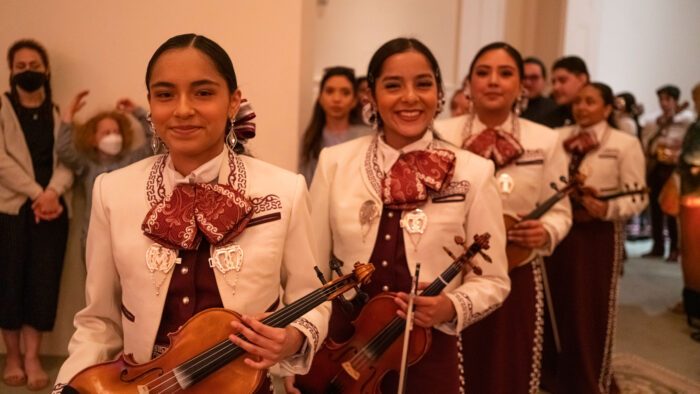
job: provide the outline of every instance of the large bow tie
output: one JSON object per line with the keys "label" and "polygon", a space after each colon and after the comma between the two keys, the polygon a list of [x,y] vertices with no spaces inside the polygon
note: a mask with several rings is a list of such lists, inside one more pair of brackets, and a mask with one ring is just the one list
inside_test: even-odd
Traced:
{"label": "large bow tie", "polygon": [[598,147],[599,143],[596,136],[594,132],[590,131],[583,131],[566,139],[563,143],[564,148],[567,152],[576,154],[581,155],[585,155],[590,151]]}
{"label": "large bow tie", "polygon": [[244,230],[253,213],[252,204],[249,199],[229,185],[213,184],[182,184],[175,187],[171,195],[152,207],[146,216],[142,224],[143,233],[156,242],[168,248],[191,250],[197,249],[201,240],[202,235],[206,237],[210,244],[214,246],[225,244],[229,242]]}
{"label": "large bow tie", "polygon": [[414,151],[403,154],[393,165],[384,179],[382,185],[382,198],[384,205],[392,209],[413,209],[427,201],[428,194],[427,189],[439,191],[448,185],[454,173],[456,155],[452,152],[444,149],[431,149]]}
{"label": "large bow tie", "polygon": [[509,133],[491,128],[487,128],[479,133],[468,137],[463,143],[463,148],[485,158],[492,160],[495,164],[497,169],[506,166],[518,158],[524,153],[524,149],[516,138]]}

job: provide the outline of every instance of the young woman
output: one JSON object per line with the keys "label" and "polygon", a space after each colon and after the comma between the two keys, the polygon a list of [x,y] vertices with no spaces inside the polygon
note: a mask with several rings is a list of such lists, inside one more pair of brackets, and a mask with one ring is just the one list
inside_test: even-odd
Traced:
{"label": "young woman", "polygon": [[[415,39],[397,38],[386,43],[375,52],[368,67],[368,79],[378,132],[322,151],[311,188],[314,227],[318,230],[318,250],[321,259],[334,255],[344,262],[371,261],[376,268],[370,284],[362,288],[370,296],[397,291],[395,298],[397,313],[403,316],[416,263],[421,263],[420,282],[433,282],[453,261],[443,250],[443,246],[457,251],[452,239],[459,235],[470,243],[475,234],[490,233],[491,265],[476,257],[484,273],[480,276],[471,273],[464,277],[459,276],[449,283],[439,296],[415,298],[415,324],[432,329],[432,344],[430,350],[418,363],[408,368],[406,388],[409,393],[456,393],[460,391],[460,383],[457,342],[460,332],[498,307],[508,293],[509,287],[504,249],[505,240],[501,206],[493,176],[493,164],[436,138],[431,125],[440,108],[443,95],[442,81],[437,62],[428,48]],[[352,330],[351,317],[334,307],[329,334],[334,340],[342,342]],[[382,393],[396,392],[397,376],[391,373],[381,384]],[[426,224],[424,228],[411,225],[412,221]]]}
{"label": "young woman", "polygon": [[[60,123],[58,111],[52,100],[50,84],[50,69],[46,50],[34,40],[21,40],[11,46],[8,53],[12,90],[0,97],[0,326],[7,351],[7,358],[3,373],[3,383],[12,386],[26,385],[30,390],[40,390],[48,385],[49,379],[41,365],[38,354],[43,331],[52,331],[55,319],[59,286],[68,232],[68,221],[64,193],[70,188],[73,178],[71,172],[58,159],[54,151],[54,141],[57,136]],[[24,346],[24,357],[20,351],[20,339]]]}
{"label": "young woman", "polygon": [[600,83],[590,83],[577,94],[572,106],[577,125],[558,130],[570,160],[569,173],[579,172],[585,178],[584,186],[592,190],[573,200],[573,227],[547,261],[547,267],[561,347],[558,356],[549,337],[545,341],[543,384],[552,393],[607,393],[611,391],[612,373],[610,366],[612,341],[614,337],[617,281],[622,253],[619,249],[620,221],[640,212],[646,204],[645,200],[629,196],[608,200],[596,198],[622,191],[629,187],[644,187],[644,156],[637,137],[612,128],[609,122],[613,107],[614,97],[610,87]]}
{"label": "young woman", "polygon": [[[557,134],[549,128],[518,117],[515,109],[522,94],[523,62],[518,51],[506,43],[496,42],[483,47],[476,55],[471,64],[468,76],[468,91],[473,104],[473,111],[466,115],[437,123],[436,128],[441,136],[456,145],[491,160],[496,168],[494,176],[498,183],[499,196],[505,213],[515,218],[526,215],[554,194],[551,183],[562,184],[559,178],[567,173],[566,154],[557,142]],[[542,257],[550,254],[572,225],[569,201],[563,198],[538,219],[520,221],[506,231],[509,244],[532,249],[533,253],[516,266],[510,265],[511,293],[502,306],[492,314],[463,332],[464,364],[466,377],[471,393],[538,393],[543,325],[544,299]]]}
{"label": "young woman", "polygon": [[62,123],[56,145],[56,149],[59,159],[69,167],[82,181],[86,199],[86,211],[82,225],[81,238],[84,256],[94,180],[98,175],[118,169],[140,160],[153,154],[150,144],[146,143],[135,150],[130,150],[134,134],[130,121],[126,114],[130,114],[138,119],[144,134],[148,133],[149,127],[146,111],[138,107],[128,98],[120,99],[115,110],[100,112],[89,119],[85,124],[78,127],[76,133],[72,124],[75,113],[83,107],[85,103],[84,99],[89,91],[81,91],[76,96],[63,112],[61,119]]}
{"label": "young woman", "polygon": [[311,121],[307,127],[303,136],[300,157],[299,171],[305,178],[310,185],[318,160],[319,153],[322,148],[332,146],[370,133],[371,131],[367,126],[363,124],[356,108],[358,101],[358,93],[353,69],[338,66],[326,69],[321,82],[319,95],[315,104]]}
{"label": "young woman", "polygon": [[[122,351],[142,363],[161,353],[169,344],[168,336],[200,310],[220,306],[243,314],[242,321],[230,324],[251,342],[232,336],[231,341],[260,359],[246,359],[245,363],[254,368],[265,369],[279,362],[281,367],[293,373],[304,373],[309,366],[314,352],[326,334],[329,307],[319,307],[285,328],[274,328],[263,324],[255,316],[275,308],[283,288],[282,303],[286,304],[303,296],[320,286],[313,269],[315,263],[310,236],[311,225],[304,178],[247,156],[233,153],[238,136],[231,126],[242,102],[231,60],[220,46],[206,37],[189,34],[171,38],[156,50],[147,67],[146,82],[153,126],[168,152],[98,177],[95,182],[90,226],[87,245],[87,306],[75,316],[76,330],[69,344],[69,356],[59,372],[56,390],[84,368],[113,358]],[[234,260],[232,269],[218,257],[224,251]],[[259,389],[264,391],[270,388],[264,384]],[[156,256],[171,256],[163,261]]]}

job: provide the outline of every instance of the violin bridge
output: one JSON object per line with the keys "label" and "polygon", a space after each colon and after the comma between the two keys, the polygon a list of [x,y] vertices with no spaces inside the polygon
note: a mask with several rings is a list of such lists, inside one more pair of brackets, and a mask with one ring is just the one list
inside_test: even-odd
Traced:
{"label": "violin bridge", "polygon": [[342,363],[343,370],[344,369],[354,380],[358,380],[360,376],[360,373],[356,370],[353,367],[350,361],[346,361]]}
{"label": "violin bridge", "polygon": [[149,389],[147,385],[138,385],[137,388],[138,394],[149,394]]}

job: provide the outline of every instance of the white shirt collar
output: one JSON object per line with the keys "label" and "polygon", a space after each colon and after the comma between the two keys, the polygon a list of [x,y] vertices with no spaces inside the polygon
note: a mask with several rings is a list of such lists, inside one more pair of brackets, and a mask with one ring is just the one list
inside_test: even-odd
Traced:
{"label": "white shirt collar", "polygon": [[222,152],[212,159],[198,167],[189,174],[184,176],[175,169],[170,156],[167,157],[164,173],[164,177],[167,183],[173,186],[184,183],[188,183],[192,184],[197,183],[211,183],[217,179],[219,175],[222,160],[226,159],[227,155],[227,149],[222,146]]}
{"label": "white shirt collar", "polygon": [[587,130],[593,132],[599,142],[602,141],[604,134],[608,127],[607,120],[602,120],[594,125],[581,130]]}
{"label": "white shirt collar", "polygon": [[[513,122],[512,118],[513,116],[511,112],[503,123],[499,125],[494,127],[494,129],[503,131],[509,134],[513,134]],[[479,119],[478,115],[475,115],[474,118],[471,131],[472,136],[479,133],[487,128],[485,124]]]}
{"label": "white shirt collar", "polygon": [[402,154],[413,151],[427,149],[433,140],[433,133],[429,128],[420,139],[405,146],[399,150],[396,149],[387,144],[384,140],[384,132],[380,133],[378,137],[378,151],[377,156],[378,163],[383,172],[387,173]]}

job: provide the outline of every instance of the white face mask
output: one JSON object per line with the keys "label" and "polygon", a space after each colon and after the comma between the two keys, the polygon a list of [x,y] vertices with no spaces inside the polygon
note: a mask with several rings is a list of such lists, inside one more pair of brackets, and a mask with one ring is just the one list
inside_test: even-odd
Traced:
{"label": "white face mask", "polygon": [[102,138],[98,143],[98,149],[102,152],[108,155],[114,156],[121,152],[123,139],[121,135],[112,133]]}

